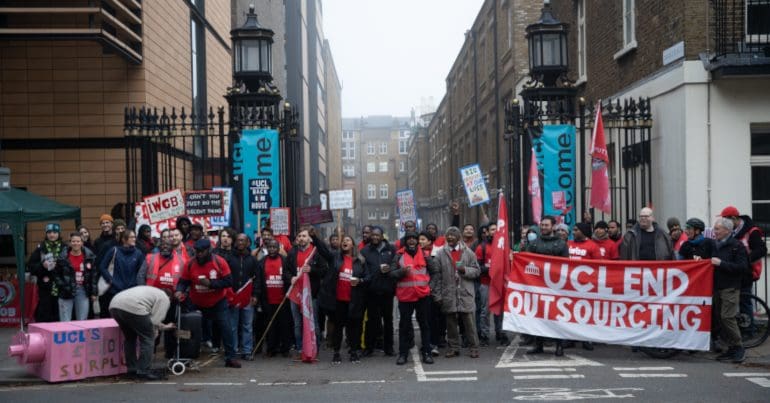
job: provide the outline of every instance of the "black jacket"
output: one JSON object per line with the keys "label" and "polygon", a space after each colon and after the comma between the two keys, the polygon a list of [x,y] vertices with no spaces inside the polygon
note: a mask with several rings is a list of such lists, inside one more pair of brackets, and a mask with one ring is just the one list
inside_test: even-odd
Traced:
{"label": "black jacket", "polygon": [[[70,299],[74,298],[76,287],[76,270],[72,266],[68,258],[69,252],[69,248],[65,248],[57,260],[56,266],[54,270],[54,280],[59,291],[59,297],[65,299]],[[95,264],[95,254],[89,249],[84,247],[82,251],[84,256],[83,267],[83,286],[87,296],[96,295],[93,293],[92,280],[94,274],[99,271]]]}
{"label": "black jacket", "polygon": [[[335,311],[337,298],[336,292],[340,269],[343,264],[344,257],[340,250],[335,250],[333,253],[333,262],[323,279],[319,293],[319,306],[323,309],[329,311]],[[352,318],[359,318],[363,317],[365,301],[365,287],[360,283],[357,287],[351,287],[351,300],[349,304],[349,311],[348,316]],[[360,254],[353,258],[352,276],[361,279],[365,278],[366,270],[364,257]]]}
{"label": "black jacket", "polygon": [[365,267],[366,271],[362,283],[368,292],[376,294],[395,295],[395,287],[396,281],[386,273],[381,272],[380,265],[385,264],[391,266],[396,257],[396,252],[393,246],[385,240],[381,240],[381,244],[377,246],[369,244],[360,251],[365,260]]}
{"label": "black jacket", "polygon": [[[311,293],[313,298],[317,298],[320,287],[321,281],[328,269],[328,262],[317,249],[311,258],[310,267],[311,269],[309,275],[311,286]],[[285,260],[283,275],[284,281],[288,280],[297,275],[299,266],[299,265],[305,262],[298,263],[296,258],[300,247],[294,247],[288,254]]]}
{"label": "black jacket", "polygon": [[259,281],[256,277],[258,268],[258,263],[255,257],[251,255],[251,251],[247,250],[245,255],[240,254],[235,250],[223,256],[230,268],[232,279],[232,288],[236,293],[243,285],[247,283],[249,279],[253,279],[254,289],[252,295],[256,297],[258,294],[257,290]]}
{"label": "black jacket", "polygon": [[683,260],[692,260],[694,256],[698,256],[704,259],[709,259],[714,256],[714,252],[716,248],[716,245],[714,240],[710,238],[706,238],[701,235],[700,237],[693,240],[689,240],[682,244],[679,253]]}
{"label": "black jacket", "polygon": [[732,236],[730,236],[723,242],[716,241],[716,245],[713,257],[721,258],[721,264],[718,266],[714,266],[714,288],[718,290],[730,288],[735,288],[739,289],[741,286],[742,279],[750,269],[748,263],[748,255],[743,244]]}
{"label": "black jacket", "polygon": [[569,251],[567,243],[557,236],[553,235],[547,236],[539,236],[535,241],[528,243],[526,250],[528,252],[545,255],[565,257],[569,257]]}
{"label": "black jacket", "polygon": [[[47,253],[45,249],[45,241],[40,243],[30,256],[27,266],[30,273],[37,277],[37,283],[39,296],[43,298],[48,297],[58,297],[58,291],[54,279],[55,275],[54,270],[49,271],[43,264],[43,258]],[[56,250],[58,255],[66,247],[62,244],[60,250]],[[54,259],[58,257],[55,255]]]}
{"label": "black jacket", "polygon": [[[639,253],[641,244],[640,239],[642,230],[638,222],[634,227],[623,235],[623,240],[619,247],[619,254],[620,260],[639,260]],[[654,242],[656,260],[674,260],[674,254],[672,242],[668,234],[663,231],[657,224],[653,222],[653,226],[655,235]]]}

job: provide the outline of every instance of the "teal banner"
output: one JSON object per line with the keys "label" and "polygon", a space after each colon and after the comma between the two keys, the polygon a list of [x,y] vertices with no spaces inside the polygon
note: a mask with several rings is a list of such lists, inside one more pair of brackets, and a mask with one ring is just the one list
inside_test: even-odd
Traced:
{"label": "teal banner", "polygon": [[280,170],[280,147],[278,131],[270,129],[243,130],[240,142],[234,145],[234,175],[240,175],[243,199],[243,228],[245,233],[251,236],[262,227],[269,217],[269,208],[281,207]]}
{"label": "teal banner", "polygon": [[540,136],[533,136],[532,141],[538,167],[543,172],[543,209],[544,215],[553,215],[569,226],[570,230],[576,222],[575,201],[575,178],[576,174],[575,163],[575,139],[576,131],[574,125],[545,125]]}

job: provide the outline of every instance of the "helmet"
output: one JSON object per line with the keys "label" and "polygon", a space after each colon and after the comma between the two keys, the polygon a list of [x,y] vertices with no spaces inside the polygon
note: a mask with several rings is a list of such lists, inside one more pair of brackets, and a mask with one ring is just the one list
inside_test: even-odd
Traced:
{"label": "helmet", "polygon": [[686,221],[686,227],[690,227],[695,229],[699,229],[700,231],[704,231],[705,229],[705,223],[701,220],[697,218],[691,218]]}

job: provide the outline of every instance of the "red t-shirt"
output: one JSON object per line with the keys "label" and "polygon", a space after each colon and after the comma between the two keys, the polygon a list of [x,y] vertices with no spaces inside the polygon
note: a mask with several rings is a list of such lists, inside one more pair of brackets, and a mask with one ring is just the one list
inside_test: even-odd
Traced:
{"label": "red t-shirt", "polygon": [[441,235],[443,236],[438,236],[433,243],[434,246],[439,247],[444,246],[446,242],[445,236]]}
{"label": "red t-shirt", "polygon": [[614,241],[608,238],[602,240],[593,240],[597,246],[599,253],[600,259],[615,260],[619,258],[618,249],[618,244]]}
{"label": "red t-shirt", "polygon": [[454,249],[452,250],[451,251],[451,255],[454,262],[456,266],[456,264],[461,261],[462,254],[462,250],[460,249]]}
{"label": "red t-shirt", "polygon": [[310,262],[307,262],[307,258],[314,249],[312,245],[308,247],[304,251],[298,248],[297,251],[296,266],[297,264],[297,272],[300,273],[300,272],[299,268],[303,266],[306,261],[309,265]]}
{"label": "red t-shirt", "polygon": [[687,235],[684,233],[682,233],[679,239],[675,242],[673,246],[673,250],[678,253],[681,247],[688,239]]}
{"label": "red t-shirt", "polygon": [[[476,249],[475,253],[478,261],[482,261],[488,268],[491,263],[492,251],[493,251],[491,242],[484,244],[479,244]],[[480,284],[490,285],[490,277],[488,272],[480,276]],[[486,249],[485,251],[481,248],[486,244]]]}
{"label": "red t-shirt", "polygon": [[211,255],[212,259],[202,266],[194,259],[185,265],[185,269],[182,274],[182,279],[191,281],[190,296],[192,303],[197,306],[205,308],[209,308],[215,305],[226,296],[226,288],[211,289],[200,284],[199,277],[205,277],[214,280],[219,280],[231,274],[230,269],[226,261],[222,258],[216,255]]}
{"label": "red t-shirt", "polygon": [[342,265],[340,268],[336,288],[336,300],[344,302],[350,302],[351,298],[351,281],[353,261],[352,256],[344,256]]}
{"label": "red t-shirt", "polygon": [[358,249],[359,251],[363,249],[367,244],[362,241],[358,243]]}
{"label": "red t-shirt", "polygon": [[580,241],[568,240],[569,254],[570,259],[602,259],[601,255],[597,246],[592,240],[588,240]]}
{"label": "red t-shirt", "polygon": [[282,277],[282,260],[279,256],[273,257],[267,256],[265,259],[264,270],[266,289],[266,295],[267,303],[271,305],[276,305],[280,304],[284,296],[284,283]]}
{"label": "red t-shirt", "polygon": [[71,253],[68,254],[68,259],[75,272],[76,285],[82,286],[84,281],[84,274],[83,276],[84,270],[83,265],[84,259],[84,255],[81,251],[80,255],[76,256]]}

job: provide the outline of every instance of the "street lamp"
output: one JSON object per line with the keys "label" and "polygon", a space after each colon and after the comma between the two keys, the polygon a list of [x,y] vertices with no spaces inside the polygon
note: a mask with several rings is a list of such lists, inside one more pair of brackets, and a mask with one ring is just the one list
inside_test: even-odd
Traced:
{"label": "street lamp", "polygon": [[555,19],[551,13],[549,0],[545,0],[540,19],[535,23],[527,26],[525,30],[528,41],[530,74],[534,77],[539,77],[541,82],[546,86],[553,86],[557,78],[568,71],[567,33],[568,25]]}
{"label": "street lamp", "polygon": [[274,31],[259,25],[254,5],[250,5],[246,20],[244,25],[231,31],[231,38],[233,45],[233,76],[236,81],[240,81],[253,90],[258,88],[259,83],[272,82],[272,48]]}

